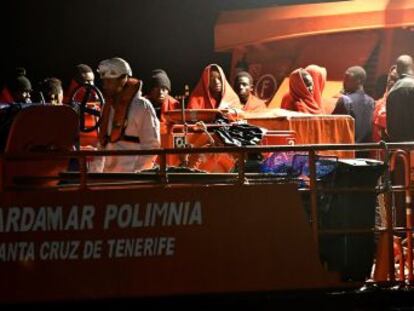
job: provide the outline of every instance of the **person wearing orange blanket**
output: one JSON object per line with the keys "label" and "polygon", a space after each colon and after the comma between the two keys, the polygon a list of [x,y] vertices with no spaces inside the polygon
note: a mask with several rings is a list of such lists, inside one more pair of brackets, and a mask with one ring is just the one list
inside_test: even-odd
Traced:
{"label": "person wearing orange blanket", "polygon": [[306,113],[315,114],[322,114],[323,112],[320,102],[319,104],[315,99],[314,92],[316,91],[320,92],[321,88],[319,84],[317,88],[313,86],[319,82],[317,78],[315,83],[311,76],[309,72],[302,68],[300,68],[295,70],[290,74],[289,79],[289,93],[285,94],[282,100],[281,108],[284,109]]}
{"label": "person wearing orange blanket", "polygon": [[13,103],[14,101],[14,100],[7,86],[4,86],[0,93],[0,103]]}
{"label": "person wearing orange blanket", "polygon": [[267,107],[264,101],[259,98],[253,94],[253,78],[249,73],[245,71],[241,71],[236,75],[234,85],[234,89],[238,96],[242,105],[243,105],[242,109],[243,111],[254,112],[265,110]]}
{"label": "person wearing orange blanket", "polygon": [[187,108],[190,109],[216,109],[231,110],[236,116],[242,108],[239,98],[227,80],[222,68],[215,64],[210,64],[204,69],[200,80],[191,94]]}
{"label": "person wearing orange blanket", "polygon": [[180,103],[176,99],[169,95],[171,91],[171,82],[168,76],[164,70],[160,69],[155,69],[157,70],[153,70],[149,84],[150,84],[149,92],[147,96],[154,108],[156,112],[158,119],[162,122],[166,122],[166,119],[164,115],[165,112],[172,110],[180,109]]}
{"label": "person wearing orange blanket", "polygon": [[[191,94],[187,108],[192,109],[221,109],[230,120],[236,120],[241,117],[242,109],[239,98],[227,80],[225,75],[221,67],[215,64],[211,64],[206,67],[203,72],[200,80]],[[190,163],[190,167],[194,167],[211,172],[229,172],[234,165],[235,161],[231,155],[227,154],[207,154],[201,156],[202,161],[196,156]],[[202,139],[191,143],[195,147],[202,147],[206,146]]]}
{"label": "person wearing orange blanket", "polygon": [[322,113],[330,114],[334,108],[334,104],[331,99],[323,98],[322,96],[325,86],[327,79],[327,72],[326,68],[313,64],[306,66],[305,69],[311,76],[313,81],[313,90],[312,94],[315,100],[321,108]]}

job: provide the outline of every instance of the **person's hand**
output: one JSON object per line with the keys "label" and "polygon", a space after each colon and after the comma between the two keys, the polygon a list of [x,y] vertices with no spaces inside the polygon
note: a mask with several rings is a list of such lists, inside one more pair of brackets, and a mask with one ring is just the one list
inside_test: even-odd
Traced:
{"label": "person's hand", "polygon": [[85,151],[93,151],[97,150],[97,148],[91,145],[83,145],[85,146],[80,146],[80,150]]}
{"label": "person's hand", "polygon": [[244,113],[242,110],[235,108],[226,108],[220,110],[224,116],[230,120],[231,121],[235,121],[240,120],[244,118]]}
{"label": "person's hand", "polygon": [[[94,151],[98,150],[97,148],[91,145],[83,145],[85,146],[80,146],[80,150],[83,151]],[[93,159],[96,157],[92,156],[87,156],[86,159],[87,162],[90,163],[95,160]]]}
{"label": "person's hand", "polygon": [[207,128],[206,124],[202,121],[197,121],[194,125],[194,129],[197,130],[206,131],[207,129]]}
{"label": "person's hand", "polygon": [[99,102],[88,102],[87,104],[86,102],[86,107],[93,110],[100,111],[101,109]]}

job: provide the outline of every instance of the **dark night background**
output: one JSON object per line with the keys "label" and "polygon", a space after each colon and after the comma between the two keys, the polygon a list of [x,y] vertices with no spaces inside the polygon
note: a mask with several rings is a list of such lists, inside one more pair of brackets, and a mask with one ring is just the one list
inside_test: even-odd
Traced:
{"label": "dark night background", "polygon": [[100,60],[116,56],[122,57],[130,62],[134,75],[145,80],[152,69],[163,68],[169,73],[173,86],[173,94],[181,94],[184,84],[188,83],[192,88],[199,79],[202,69],[209,63],[220,63],[226,72],[229,68],[230,54],[214,53],[214,25],[220,11],[301,3],[324,2],[330,1],[293,0],[109,0],[14,0],[9,2],[3,9],[3,16],[8,16],[0,21],[3,32],[3,44],[1,62],[1,82],[18,66],[24,66],[34,86],[42,78],[55,76],[68,83],[75,65],[81,63],[87,63],[95,70]]}

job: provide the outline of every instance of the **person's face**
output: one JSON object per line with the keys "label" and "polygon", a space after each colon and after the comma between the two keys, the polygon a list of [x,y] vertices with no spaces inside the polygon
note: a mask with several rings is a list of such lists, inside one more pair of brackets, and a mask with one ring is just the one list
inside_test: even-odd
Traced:
{"label": "person's face", "polygon": [[121,92],[127,81],[127,76],[122,76],[118,78],[104,79],[102,79],[102,87],[105,94],[106,95],[110,97],[113,97],[117,95]]}
{"label": "person's face", "polygon": [[156,103],[160,105],[164,102],[169,94],[169,90],[167,88],[163,87],[153,87],[150,92],[150,96],[152,100]]}
{"label": "person's face", "polygon": [[87,73],[82,73],[81,76],[83,80],[83,82],[89,84],[93,84],[94,82],[95,77],[93,72],[85,72]]}
{"label": "person's face", "polygon": [[399,76],[398,75],[396,68],[395,68],[389,72],[387,79],[387,87],[386,85],[387,90],[390,90],[394,84],[395,84],[398,79]]}
{"label": "person's face", "polygon": [[220,74],[216,69],[212,69],[210,72],[210,80],[209,89],[212,95],[217,95],[222,93],[223,83],[222,85],[222,80]]}
{"label": "person's face", "polygon": [[14,98],[15,102],[22,103],[30,103],[31,101],[31,91],[29,90],[19,90],[13,94],[13,100]]}
{"label": "person's face", "polygon": [[59,91],[58,93],[54,94],[50,94],[50,103],[53,105],[62,105],[63,103],[63,91]]}
{"label": "person's face", "polygon": [[301,72],[302,78],[306,87],[310,93],[313,93],[313,80],[311,76],[308,72],[304,71]]}
{"label": "person's face", "polygon": [[253,86],[249,78],[245,76],[242,76],[237,79],[235,83],[235,90],[238,96],[242,99],[247,99],[252,91],[253,90]]}
{"label": "person's face", "polygon": [[360,85],[360,81],[355,77],[353,73],[347,71],[344,76],[343,85],[345,93],[350,93],[354,92],[358,89]]}

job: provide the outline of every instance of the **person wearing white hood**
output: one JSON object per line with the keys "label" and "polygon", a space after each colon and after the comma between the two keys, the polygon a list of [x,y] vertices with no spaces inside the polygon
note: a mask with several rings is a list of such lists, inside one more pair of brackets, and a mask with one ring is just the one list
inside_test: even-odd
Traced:
{"label": "person wearing white hood", "polygon": [[[132,77],[132,71],[129,64],[121,58],[112,58],[101,61],[97,70],[102,81],[103,92],[106,102],[103,109],[99,133],[99,140],[98,149],[103,150],[141,150],[156,149],[160,147],[159,122],[154,109],[149,101],[141,96],[141,86],[142,82]],[[94,171],[109,172],[134,172],[153,167],[156,156],[148,155],[150,156],[106,156],[101,161],[100,165],[96,166]]]}

